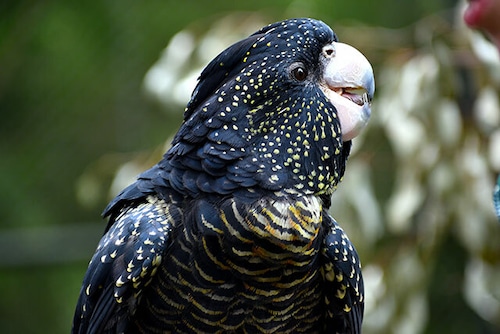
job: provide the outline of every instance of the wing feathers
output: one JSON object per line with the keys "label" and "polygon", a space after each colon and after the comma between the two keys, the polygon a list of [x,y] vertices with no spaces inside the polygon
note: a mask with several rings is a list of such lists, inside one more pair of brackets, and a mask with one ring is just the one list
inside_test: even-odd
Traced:
{"label": "wing feathers", "polygon": [[101,332],[113,328],[113,332],[119,327],[127,327],[128,315],[134,313],[137,300],[140,296],[143,288],[150,282],[162,260],[163,255],[171,241],[170,239],[172,227],[180,218],[179,214],[174,205],[150,196],[146,202],[120,213],[110,228],[101,240],[88,268],[83,284],[75,315],[73,333]]}

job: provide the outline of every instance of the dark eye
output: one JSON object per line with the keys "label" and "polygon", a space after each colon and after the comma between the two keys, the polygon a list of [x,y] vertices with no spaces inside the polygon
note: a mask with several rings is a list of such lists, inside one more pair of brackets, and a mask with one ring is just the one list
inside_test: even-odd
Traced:
{"label": "dark eye", "polygon": [[298,81],[302,81],[306,80],[308,74],[306,68],[301,64],[295,64],[291,69],[291,73],[294,79],[295,79]]}

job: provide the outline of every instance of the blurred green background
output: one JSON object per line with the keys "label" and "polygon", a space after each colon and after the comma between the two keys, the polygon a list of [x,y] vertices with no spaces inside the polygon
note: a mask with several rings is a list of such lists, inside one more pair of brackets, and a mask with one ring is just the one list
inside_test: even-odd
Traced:
{"label": "blurred green background", "polygon": [[[336,31],[341,40],[359,48],[373,64],[377,82],[372,124],[361,138],[357,139],[344,182],[334,196],[332,213],[349,233],[364,262],[367,294],[365,333],[500,333],[500,226],[492,213],[491,192],[500,154],[499,66],[483,38],[461,26],[457,2],[449,0],[391,0],[329,1],[325,0],[181,1],[123,1],[9,1],[0,3],[0,333],[68,333],[83,274],[105,226],[99,214],[114,193],[130,181],[130,177],[154,164],[161,156],[165,143],[181,123],[184,99],[190,93],[180,84],[194,75],[216,53],[260,25],[287,18],[307,16],[322,19]],[[188,34],[191,44],[182,39]]]}

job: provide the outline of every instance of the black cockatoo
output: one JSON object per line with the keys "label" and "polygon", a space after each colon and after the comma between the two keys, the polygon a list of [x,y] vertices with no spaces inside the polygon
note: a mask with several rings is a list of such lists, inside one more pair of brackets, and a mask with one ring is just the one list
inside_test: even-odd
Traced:
{"label": "black cockatoo", "polygon": [[223,51],[202,72],[199,81],[185,110],[184,120],[169,149],[159,163],[143,173],[111,202],[103,213],[110,221],[85,274],[74,318],[72,333],[360,333],[364,303],[364,293],[360,262],[355,249],[342,229],[328,213],[332,193],[343,176],[353,137],[357,135],[370,116],[370,104],[374,91],[373,70],[365,57],[353,47],[340,43],[331,28],[321,21],[305,18],[287,20],[269,25]]}

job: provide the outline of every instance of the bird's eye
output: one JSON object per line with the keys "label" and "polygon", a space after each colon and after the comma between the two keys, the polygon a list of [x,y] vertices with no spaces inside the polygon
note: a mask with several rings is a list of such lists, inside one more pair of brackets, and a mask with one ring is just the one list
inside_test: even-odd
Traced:
{"label": "bird's eye", "polygon": [[295,64],[291,69],[291,73],[294,79],[295,79],[298,81],[304,81],[307,77],[308,74],[306,68],[301,64]]}

